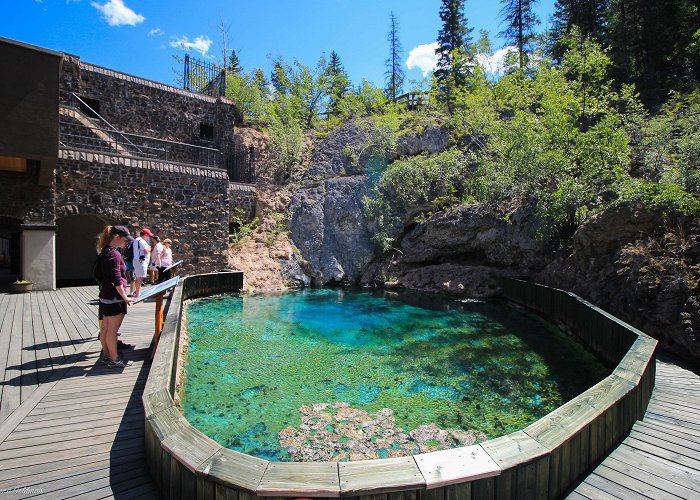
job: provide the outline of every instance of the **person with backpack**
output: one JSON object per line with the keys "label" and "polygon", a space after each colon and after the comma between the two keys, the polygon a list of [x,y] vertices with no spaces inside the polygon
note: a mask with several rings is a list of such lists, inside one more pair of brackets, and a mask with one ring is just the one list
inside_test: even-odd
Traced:
{"label": "person with backpack", "polygon": [[135,273],[132,260],[133,260],[133,237],[131,242],[130,240],[121,250],[121,253],[126,265],[127,282],[129,286],[129,296],[134,295],[135,283]]}
{"label": "person with backpack", "polygon": [[133,257],[132,261],[135,273],[135,289],[134,293],[129,295],[137,298],[139,297],[143,280],[146,278],[149,261],[149,255],[151,251],[150,240],[149,240],[153,235],[149,228],[143,228],[141,231],[139,236],[133,242]]}
{"label": "person with backpack", "polygon": [[127,228],[120,225],[106,226],[98,237],[97,250],[99,254],[94,267],[95,278],[100,287],[98,313],[101,320],[99,337],[102,345],[102,357],[100,361],[111,368],[123,368],[131,365],[132,361],[125,361],[119,357],[117,343],[118,331],[127,312],[127,306],[134,300],[126,294],[126,265],[118,248],[124,247],[132,238]]}

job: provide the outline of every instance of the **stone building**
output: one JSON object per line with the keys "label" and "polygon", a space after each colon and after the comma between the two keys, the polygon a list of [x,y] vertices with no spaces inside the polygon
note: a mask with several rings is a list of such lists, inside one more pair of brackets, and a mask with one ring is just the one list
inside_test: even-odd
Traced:
{"label": "stone building", "polygon": [[249,170],[242,171],[237,160],[243,150],[246,169],[250,167],[248,152],[235,142],[233,103],[225,98],[213,98],[85,63],[77,56],[51,51],[0,37],[0,66],[4,75],[0,82],[0,281],[19,277],[32,280],[38,290],[90,280],[96,237],[106,224],[124,224],[136,232],[145,225],[158,235],[172,239],[175,259],[183,259],[182,273],[214,271],[225,267],[231,211],[240,206],[252,217],[255,204],[254,173]]}

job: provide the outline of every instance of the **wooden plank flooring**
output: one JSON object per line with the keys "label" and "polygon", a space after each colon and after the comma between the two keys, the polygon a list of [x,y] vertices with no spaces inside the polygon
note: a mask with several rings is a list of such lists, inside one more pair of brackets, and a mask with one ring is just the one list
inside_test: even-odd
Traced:
{"label": "wooden plank flooring", "polygon": [[145,463],[143,410],[141,396],[149,370],[149,347],[153,335],[154,303],[148,302],[131,307],[121,329],[123,341],[135,344],[135,349],[126,351],[123,356],[134,361],[132,366],[119,371],[99,364],[100,343],[96,338],[98,327],[94,286],[18,295],[0,295],[0,348],[9,347],[5,362],[0,358],[0,367],[5,375],[2,396],[7,406],[4,420],[0,425],[0,490],[3,498],[131,498],[158,499],[160,495]]}
{"label": "wooden plank flooring", "polygon": [[99,328],[97,318],[97,306],[94,300],[97,294],[97,287],[62,288],[56,291],[36,291],[24,294],[0,294],[0,423],[4,420],[17,408],[30,397],[40,384],[71,356],[80,351],[85,343],[96,339]]}
{"label": "wooden plank flooring", "polygon": [[572,499],[684,499],[700,498],[700,370],[692,367],[687,368],[662,356],[657,362],[656,382],[651,400],[643,421],[638,421],[628,437],[587,477],[575,489],[567,498]]}

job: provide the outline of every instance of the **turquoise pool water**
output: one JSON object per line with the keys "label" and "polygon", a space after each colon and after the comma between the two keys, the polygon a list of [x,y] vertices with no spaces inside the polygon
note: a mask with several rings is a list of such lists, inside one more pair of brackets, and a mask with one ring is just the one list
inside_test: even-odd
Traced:
{"label": "turquoise pool water", "polygon": [[190,343],[181,398],[184,414],[191,424],[226,447],[270,460],[346,460],[399,456],[468,444],[522,429],[605,377],[608,373],[594,358],[555,327],[536,316],[499,303],[469,303],[413,293],[393,293],[340,289],[313,289],[270,295],[227,295],[194,300],[187,308],[187,327]]}

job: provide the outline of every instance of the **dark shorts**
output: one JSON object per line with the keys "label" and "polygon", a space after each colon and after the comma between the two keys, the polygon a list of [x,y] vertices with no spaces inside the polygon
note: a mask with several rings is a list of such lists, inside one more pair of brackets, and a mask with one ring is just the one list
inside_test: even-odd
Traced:
{"label": "dark shorts", "polygon": [[122,301],[117,303],[109,304],[104,304],[101,302],[99,303],[98,312],[98,319],[102,320],[104,316],[115,316],[121,314],[127,314],[127,303]]}
{"label": "dark shorts", "polygon": [[163,282],[166,281],[171,278],[172,270],[164,271],[167,268],[163,267],[159,267],[157,268],[159,275],[158,273],[158,278],[157,282],[158,284]]}

